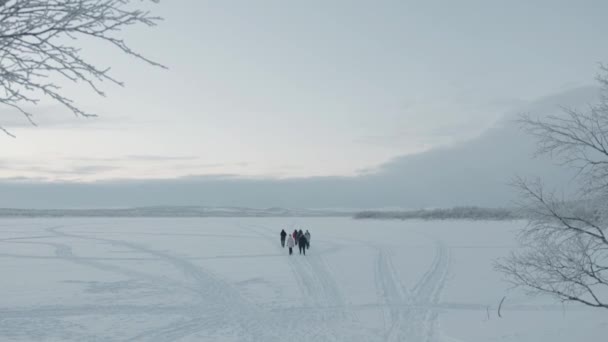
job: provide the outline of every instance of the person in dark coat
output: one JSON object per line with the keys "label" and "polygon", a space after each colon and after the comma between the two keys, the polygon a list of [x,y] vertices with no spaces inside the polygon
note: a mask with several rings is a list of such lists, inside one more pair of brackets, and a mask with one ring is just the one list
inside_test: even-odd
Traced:
{"label": "person in dark coat", "polygon": [[293,234],[292,235],[296,245],[297,245],[298,241],[298,234],[297,230],[294,230]]}
{"label": "person in dark coat", "polygon": [[307,244],[305,235],[303,234],[301,234],[298,240],[298,245],[300,254],[306,254],[306,244]]}
{"label": "person in dark coat", "polygon": [[281,244],[284,249],[285,246],[285,242],[287,234],[285,231],[286,230],[282,230],[280,234],[280,238]]}

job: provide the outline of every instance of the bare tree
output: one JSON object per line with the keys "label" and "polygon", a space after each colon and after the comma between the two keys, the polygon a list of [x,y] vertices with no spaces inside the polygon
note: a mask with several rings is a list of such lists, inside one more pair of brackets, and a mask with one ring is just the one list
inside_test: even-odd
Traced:
{"label": "bare tree", "polygon": [[[132,25],[155,26],[160,19],[141,9],[142,3],[147,1],[156,2],[160,0],[0,0],[0,104],[14,108],[23,114],[29,122],[35,125],[32,114],[23,107],[27,105],[36,105],[41,98],[49,98],[66,107],[77,116],[89,117],[95,115],[82,110],[70,97],[63,93],[57,83],[59,77],[72,82],[84,82],[96,93],[104,97],[104,93],[99,87],[99,83],[106,81],[119,85],[123,84],[109,74],[109,69],[96,66],[82,57],[81,50],[76,45],[79,38],[96,39],[110,44],[125,53],[155,66],[164,67],[130,48],[120,35],[125,28]],[[0,125],[0,130],[12,136],[10,132]]]}
{"label": "bare tree", "polygon": [[[545,190],[540,181],[516,180],[515,185],[522,193],[522,208],[529,217],[529,224],[519,236],[523,249],[498,263],[496,267],[515,285],[523,287],[533,294],[549,294],[562,301],[572,301],[595,307],[608,308],[608,242],[607,238],[608,170],[608,82],[606,76],[597,76],[602,87],[599,103],[588,107],[586,111],[564,108],[564,115],[543,118],[521,117],[521,123],[524,129],[538,139],[538,153],[556,157],[566,166],[573,166],[579,170],[578,176],[581,181],[581,187],[576,200],[567,200]],[[601,69],[606,73],[606,66]]]}

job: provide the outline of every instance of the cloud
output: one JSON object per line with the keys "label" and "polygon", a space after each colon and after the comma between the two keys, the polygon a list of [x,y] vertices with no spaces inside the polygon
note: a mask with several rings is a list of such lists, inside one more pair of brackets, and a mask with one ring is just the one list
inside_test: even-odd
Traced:
{"label": "cloud", "polygon": [[33,114],[32,118],[34,125],[19,111],[10,107],[0,105],[0,125],[10,131],[17,129],[64,129],[71,128],[100,130],[113,129],[136,125],[138,127],[152,123],[157,123],[157,121],[147,119],[143,120],[124,115],[105,115],[102,113],[93,113],[99,115],[89,117],[77,116],[66,108],[58,105],[31,107],[23,108],[28,112]]}
{"label": "cloud", "polygon": [[75,167],[67,171],[66,170],[67,174],[74,175],[80,175],[78,176],[96,174],[112,171],[121,169],[118,167],[106,165],[87,165],[85,166],[81,166]]}
{"label": "cloud", "polygon": [[[37,179],[56,179],[65,176],[85,176],[119,170],[120,168],[116,166],[106,165],[94,165],[96,164],[74,166],[59,168],[55,167],[51,167],[37,163],[27,162],[17,160],[5,161],[0,161],[0,166],[3,171],[14,174],[39,175],[41,176],[24,176],[16,177],[22,180]],[[15,179],[15,177],[11,177],[7,178],[3,178],[3,180],[10,179]]]}
{"label": "cloud", "polygon": [[[541,176],[552,186],[558,187],[573,183],[574,171],[558,167],[548,158],[532,158],[536,141],[520,132],[513,120],[518,112],[530,112],[540,115],[559,113],[559,106],[581,107],[597,98],[597,88],[581,88],[542,99],[506,117],[492,128],[472,140],[449,147],[436,148],[425,152],[395,158],[374,170],[370,170],[351,177],[271,178],[247,178],[229,174],[194,175],[171,179],[98,181],[93,183],[21,181],[0,180],[0,207],[123,207],[161,205],[194,205],[217,206],[270,207],[276,206],[317,208],[324,207],[402,207],[413,208],[464,205],[497,206],[510,205],[516,196],[508,184],[515,175],[528,176]],[[68,170],[83,173],[107,170],[93,167]]]}
{"label": "cloud", "polygon": [[[66,108],[59,106],[39,106],[37,107],[27,107],[23,110],[33,114],[32,118],[38,127],[52,127],[67,126],[82,125],[94,122],[98,122],[101,120],[96,117],[85,118],[76,116]],[[13,128],[34,127],[21,112],[13,108],[4,106],[5,107],[0,106],[0,117],[2,117],[2,124],[6,127]]]}
{"label": "cloud", "polygon": [[77,162],[114,162],[137,161],[154,162],[158,161],[162,162],[167,161],[194,161],[200,159],[195,156],[180,156],[158,155],[147,155],[143,154],[141,155],[129,155],[114,157],[76,157],[64,158],[67,160]]}
{"label": "cloud", "polygon": [[231,170],[248,167],[251,163],[246,161],[221,163],[201,163],[199,157],[191,155],[174,156],[155,154],[135,154],[113,157],[69,157],[65,158],[57,157],[42,161],[33,161],[13,158],[0,161],[0,179],[12,178],[16,175],[27,178],[27,177],[58,181],[65,180],[72,181],[77,180],[85,182],[98,181],[102,179],[116,180],[125,179],[133,179],[131,175],[144,173],[150,175],[145,179],[158,178],[162,179],[169,178],[174,178],[178,175],[186,176],[190,174],[225,174],[225,170]]}
{"label": "cloud", "polygon": [[[499,115],[489,115],[484,120],[474,117],[463,120],[454,121],[454,118],[448,121],[436,122],[432,124],[420,125],[410,124],[406,127],[394,127],[392,132],[388,134],[368,135],[360,137],[354,140],[355,143],[387,147],[408,146],[412,151],[407,152],[420,152],[433,148],[448,145],[458,141],[470,139],[475,137],[496,123],[494,117]],[[515,104],[521,104],[523,101],[507,100],[503,102],[497,102],[491,105],[486,105],[489,113],[499,112],[504,113],[505,108],[517,108]],[[397,122],[394,125],[404,125]]]}
{"label": "cloud", "polygon": [[194,156],[178,156],[156,155],[129,155],[119,160],[124,160],[147,161],[177,161],[192,160],[196,160],[200,158]]}

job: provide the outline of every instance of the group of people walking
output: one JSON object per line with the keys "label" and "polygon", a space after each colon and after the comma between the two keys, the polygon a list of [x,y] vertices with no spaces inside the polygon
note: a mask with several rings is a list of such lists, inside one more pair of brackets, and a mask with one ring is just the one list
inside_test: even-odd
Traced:
{"label": "group of people walking", "polygon": [[283,228],[280,234],[282,247],[284,248],[286,244],[289,249],[289,255],[293,254],[293,248],[297,245],[299,249],[300,254],[306,254],[306,249],[309,249],[310,245],[310,241],[311,235],[309,231],[304,232],[300,229],[301,230],[294,230],[292,234],[287,234]]}

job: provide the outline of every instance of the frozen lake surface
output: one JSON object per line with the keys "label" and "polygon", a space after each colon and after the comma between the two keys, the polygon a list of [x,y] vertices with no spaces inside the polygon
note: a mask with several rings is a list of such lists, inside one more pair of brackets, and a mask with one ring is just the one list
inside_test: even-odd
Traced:
{"label": "frozen lake surface", "polygon": [[[545,298],[531,298],[510,288],[491,267],[495,259],[506,255],[516,247],[514,235],[524,222],[406,221],[358,221],[346,218],[273,218],[67,219],[0,219],[0,292],[0,341],[414,341],[476,342],[499,341],[528,342],[603,341],[608,331],[608,311],[570,304],[562,305]],[[290,233],[295,228],[310,229],[311,247],[306,256],[291,255],[279,245],[279,232],[283,228]],[[497,306],[504,295],[501,319],[497,315]]]}

